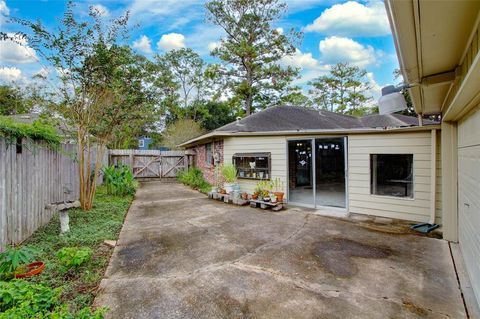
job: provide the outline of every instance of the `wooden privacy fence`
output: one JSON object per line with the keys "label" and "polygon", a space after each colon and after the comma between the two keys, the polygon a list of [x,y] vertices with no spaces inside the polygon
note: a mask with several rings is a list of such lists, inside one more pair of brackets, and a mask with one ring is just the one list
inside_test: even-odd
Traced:
{"label": "wooden privacy fence", "polygon": [[135,178],[149,178],[153,177],[160,178],[176,177],[178,171],[187,168],[189,164],[189,160],[184,151],[170,151],[148,150],[137,150],[130,149],[126,150],[109,150],[109,165],[122,163],[128,165],[132,168],[133,173]]}
{"label": "wooden privacy fence", "polygon": [[46,147],[41,143],[23,141],[21,145],[9,144],[2,138],[0,138],[0,251],[4,249],[5,245],[19,243],[26,239],[39,227],[48,223],[55,212],[45,209],[46,205],[52,203],[77,200],[79,196],[78,173],[78,164],[76,160],[77,146],[73,144],[62,144],[59,151],[55,151]]}

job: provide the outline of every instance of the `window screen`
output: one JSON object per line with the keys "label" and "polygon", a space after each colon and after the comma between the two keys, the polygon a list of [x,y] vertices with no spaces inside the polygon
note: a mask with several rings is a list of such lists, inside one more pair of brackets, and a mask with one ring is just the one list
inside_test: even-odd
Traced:
{"label": "window screen", "polygon": [[378,195],[413,198],[413,154],[370,154],[371,180],[371,194]]}
{"label": "window screen", "polygon": [[237,178],[249,179],[266,180],[271,178],[270,173],[270,153],[235,153],[232,159],[235,166],[237,170]]}
{"label": "window screen", "polygon": [[212,143],[209,143],[205,145],[205,152],[206,150],[205,159],[205,163],[211,165],[213,164],[213,158],[212,147]]}

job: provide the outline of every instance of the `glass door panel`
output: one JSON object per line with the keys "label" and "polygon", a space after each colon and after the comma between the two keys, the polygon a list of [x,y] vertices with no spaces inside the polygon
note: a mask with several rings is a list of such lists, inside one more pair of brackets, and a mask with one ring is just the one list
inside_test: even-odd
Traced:
{"label": "glass door panel", "polygon": [[314,189],[312,153],[312,149],[313,139],[304,140],[288,141],[288,166],[289,170],[288,174],[289,178],[289,201],[307,206],[315,206],[314,197]]}
{"label": "glass door panel", "polygon": [[316,199],[315,197],[316,206],[346,207],[345,202],[345,190],[346,186],[345,173],[345,146],[344,137],[338,138],[321,138],[315,140],[315,150],[316,156],[315,161],[315,165]]}

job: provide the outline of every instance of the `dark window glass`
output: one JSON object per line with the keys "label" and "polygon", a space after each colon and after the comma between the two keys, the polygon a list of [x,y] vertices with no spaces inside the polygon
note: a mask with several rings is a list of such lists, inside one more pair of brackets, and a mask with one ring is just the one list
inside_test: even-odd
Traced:
{"label": "dark window glass", "polygon": [[213,164],[212,144],[213,143],[208,143],[207,145],[206,143],[205,150],[206,151],[205,160],[206,164],[210,164],[209,165]]}
{"label": "dark window glass", "polygon": [[270,173],[270,153],[237,153],[239,154],[234,154],[232,159],[235,166],[237,170],[237,177],[247,179],[260,179],[262,180],[271,178]]}
{"label": "dark window glass", "polygon": [[413,198],[413,154],[370,154],[371,180],[371,194],[378,195]]}

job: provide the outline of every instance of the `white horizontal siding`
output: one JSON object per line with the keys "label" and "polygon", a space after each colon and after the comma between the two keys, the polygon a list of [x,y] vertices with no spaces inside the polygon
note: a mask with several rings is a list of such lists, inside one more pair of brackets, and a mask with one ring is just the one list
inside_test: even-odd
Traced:
{"label": "white horizontal siding", "polygon": [[[425,132],[364,134],[350,135],[348,140],[349,204],[349,212],[356,213],[419,221],[428,221],[430,213],[430,167],[431,136],[429,131]],[[413,154],[414,158],[413,168],[414,188],[414,198],[400,198],[374,195],[370,194],[370,154]],[[441,214],[441,173],[439,141],[441,135],[437,134],[437,185],[436,200],[437,222],[440,222]]]}
{"label": "white horizontal siding", "polygon": [[[287,174],[286,167],[287,163],[286,146],[286,138],[283,136],[238,136],[240,137],[224,138],[224,159],[225,163],[232,163],[232,156],[236,153],[265,152],[271,153],[271,178],[279,178],[284,184],[284,188],[287,184]],[[258,181],[254,180],[238,179],[242,191],[252,193]],[[287,193],[285,188],[284,190],[285,194]]]}

